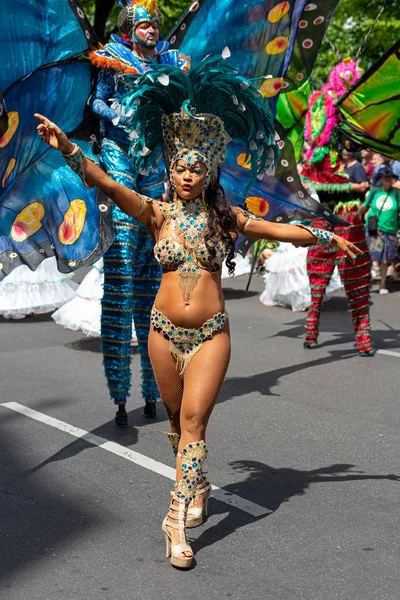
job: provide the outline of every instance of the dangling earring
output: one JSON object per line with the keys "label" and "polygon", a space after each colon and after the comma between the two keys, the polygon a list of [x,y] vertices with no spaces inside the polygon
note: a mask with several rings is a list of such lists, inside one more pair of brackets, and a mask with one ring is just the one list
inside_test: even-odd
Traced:
{"label": "dangling earring", "polygon": [[207,208],[206,197],[206,189],[204,186],[202,190],[202,195],[201,200],[203,209],[205,210]]}
{"label": "dangling earring", "polygon": [[169,192],[170,201],[175,202],[177,197],[174,181],[171,175],[169,182],[170,187]]}

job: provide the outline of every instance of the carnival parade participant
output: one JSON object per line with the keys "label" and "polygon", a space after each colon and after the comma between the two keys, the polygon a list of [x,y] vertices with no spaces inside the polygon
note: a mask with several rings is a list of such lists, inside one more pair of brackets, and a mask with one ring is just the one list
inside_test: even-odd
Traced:
{"label": "carnival parade participant", "polygon": [[[159,395],[147,350],[151,308],[160,282],[161,272],[153,254],[153,242],[145,227],[115,206],[113,210],[115,241],[104,257],[104,294],[102,300],[101,333],[105,372],[111,397],[118,406],[115,422],[120,428],[127,425],[126,403],[131,385],[131,357],[132,319],[137,336],[142,369],[142,396],[146,403],[144,415],[150,418],[156,416],[156,402]],[[100,71],[97,86],[91,100],[92,111],[100,118],[103,139],[101,156],[108,175],[117,182],[135,191],[160,199],[164,191],[165,168],[161,148],[156,151],[156,159],[150,169],[140,171],[128,155],[130,129],[128,116],[117,112],[120,99],[126,90],[124,74],[142,74],[152,70],[154,62],[188,68],[188,60],[176,52],[166,49],[164,44],[159,44],[160,35],[159,28],[161,17],[156,0],[133,0],[125,6],[118,0],[121,10],[118,19],[118,26],[124,37],[91,53],[91,61]]]}
{"label": "carnival parade participant", "polygon": [[21,319],[28,315],[48,313],[60,308],[74,298],[78,285],[73,279],[73,274],[61,273],[58,269],[55,257],[51,257],[42,261],[37,269],[33,271],[26,265],[22,265],[16,268],[0,282],[0,315],[6,318]]}
{"label": "carnival parade participant", "polygon": [[[324,248],[321,244],[309,249],[307,263],[312,295],[312,303],[308,314],[304,347],[310,349],[317,347],[322,302],[336,265],[338,265],[340,275],[348,300],[352,316],[358,354],[363,357],[375,355],[370,335],[370,279],[371,263],[365,238],[363,223],[358,214],[360,198],[364,196],[368,186],[368,182],[352,183],[345,169],[338,151],[338,137],[337,128],[340,118],[335,102],[361,77],[357,62],[346,60],[337,65],[330,74],[328,83],[323,86],[321,90],[313,93],[310,99],[305,136],[311,143],[301,177],[305,185],[316,190],[322,203],[328,206],[342,218],[348,222],[348,226],[336,226],[333,231],[358,246],[363,252],[354,263],[348,260],[344,253],[338,248]],[[314,221],[314,225],[318,227],[321,222]]]}
{"label": "carnival parade participant", "polygon": [[[268,259],[264,263],[265,272],[264,275],[264,289],[260,296],[260,302],[266,306],[280,306],[292,309],[293,312],[299,311],[303,311],[309,308],[311,304],[311,292],[309,279],[307,271],[307,248],[295,247],[291,244],[287,243],[280,243],[278,247]],[[325,300],[329,298],[333,293],[342,287],[338,271],[336,268],[326,291]]]}
{"label": "carnival parade participant", "polygon": [[230,271],[234,270],[235,238],[239,232],[251,238],[287,241],[304,247],[319,242],[337,247],[353,262],[361,252],[355,245],[330,232],[303,226],[272,223],[251,216],[248,212],[229,204],[219,183],[218,166],[224,160],[227,140],[231,139],[245,147],[251,159],[249,187],[257,177],[274,166],[277,155],[273,119],[253,84],[239,75],[227,62],[217,57],[208,57],[186,74],[177,68],[160,66],[153,71],[152,78],[141,77],[136,88],[124,100],[125,109],[134,104],[138,107],[132,117],[131,128],[139,133],[129,150],[144,168],[163,139],[168,156],[173,196],[171,203],[160,202],[139,194],[111,179],[79,150],[56,125],[40,115],[39,133],[45,142],[62,152],[69,166],[90,186],[98,186],[125,212],[145,226],[155,243],[154,253],[163,270],[161,285],[151,313],[149,352],[161,395],[169,416],[171,441],[176,459],[176,483],[169,512],[162,525],[167,547],[166,555],[175,567],[189,568],[193,560],[193,552],[187,540],[186,528],[201,525],[207,512],[210,485],[203,475],[203,466],[207,455],[206,428],[227,370],[231,352],[228,316],[226,312],[221,284],[221,264],[225,258]]}
{"label": "carnival parade participant", "polygon": [[364,203],[358,211],[361,217],[368,211],[366,222],[367,241],[371,258],[374,266],[380,270],[381,279],[379,293],[386,296],[389,292],[386,286],[388,267],[395,263],[398,253],[398,240],[396,236],[399,229],[400,196],[399,190],[393,187],[396,180],[391,167],[383,166],[378,173],[378,180],[379,186],[371,189]]}
{"label": "carnival parade participant", "polygon": [[[103,269],[103,259],[98,260],[84,278],[72,298],[52,314],[52,319],[59,325],[67,329],[74,331],[82,331],[85,335],[93,337],[101,337],[101,302],[103,295],[104,278]],[[137,346],[137,338],[134,326],[132,323],[132,335],[131,346]]]}

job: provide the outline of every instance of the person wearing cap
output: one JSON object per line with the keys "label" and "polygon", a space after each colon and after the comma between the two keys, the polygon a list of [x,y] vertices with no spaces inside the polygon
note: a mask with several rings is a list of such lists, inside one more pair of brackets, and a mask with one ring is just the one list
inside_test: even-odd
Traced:
{"label": "person wearing cap", "polygon": [[398,243],[396,235],[399,228],[399,195],[398,190],[393,187],[396,181],[396,178],[391,168],[385,165],[380,168],[378,175],[379,175],[378,186],[371,189],[364,203],[360,208],[359,213],[361,217],[368,211],[366,222],[366,234],[369,250],[373,264],[373,268],[376,270],[380,269],[381,276],[379,293],[383,295],[389,294],[386,286],[386,282],[388,267],[394,263],[397,257],[398,249]]}
{"label": "person wearing cap", "polygon": [[379,174],[381,169],[385,167],[389,167],[392,171],[395,177],[398,178],[400,177],[400,161],[398,161],[386,156],[377,154],[377,157],[379,157],[375,166],[371,181],[371,185],[377,186],[379,183]]}

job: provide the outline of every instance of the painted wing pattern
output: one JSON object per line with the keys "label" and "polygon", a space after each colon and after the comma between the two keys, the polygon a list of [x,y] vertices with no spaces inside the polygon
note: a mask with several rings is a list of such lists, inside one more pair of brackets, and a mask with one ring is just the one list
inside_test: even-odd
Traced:
{"label": "painted wing pattern", "polygon": [[4,98],[0,90],[0,138],[4,135],[7,130],[8,126],[8,116]]}
{"label": "painted wing pattern", "polygon": [[[259,81],[259,89],[269,107],[275,114],[280,95],[288,91],[284,97],[292,106],[291,130],[297,128],[298,144],[302,144],[301,129],[308,99],[307,83],[324,35],[338,0],[311,3],[306,0],[294,0],[283,2],[275,0],[253,0],[243,3],[232,0],[201,0],[192,4],[168,36],[171,46],[191,56],[193,63],[201,60],[208,54],[220,54],[224,47],[228,47],[231,53],[230,61],[245,76]],[[281,139],[279,145],[281,150],[276,177],[266,176],[246,195],[240,193],[240,189],[244,190],[248,179],[247,163],[244,151],[239,145],[228,144],[227,158],[222,168],[222,184],[233,203],[242,205],[269,220],[285,221],[302,218],[307,214],[317,215],[334,223],[339,219],[309,195],[301,183],[297,173],[293,148],[285,129],[277,125]],[[301,85],[303,90],[303,96],[294,94]]]}
{"label": "painted wing pattern", "polygon": [[41,143],[36,133],[35,111],[44,114],[74,138],[74,131],[84,151],[91,156],[91,147],[81,139],[80,133],[87,123],[86,105],[92,89],[92,68],[84,56],[90,45],[97,43],[97,38],[78,3],[72,0],[43,0],[29,3],[19,0],[2,0],[0,7],[0,20],[9,24],[0,32],[0,52],[3,59],[0,74],[0,83],[8,109],[8,130],[0,140],[0,280],[19,264],[26,264],[33,270],[48,256],[56,255],[60,271],[67,272],[96,261],[112,243],[111,202],[96,190],[87,190],[77,177],[67,168],[60,154]]}
{"label": "painted wing pattern", "polygon": [[381,57],[339,101],[338,105],[343,118],[340,124],[341,131],[361,146],[371,148],[378,152],[396,159],[400,159],[400,40]]}

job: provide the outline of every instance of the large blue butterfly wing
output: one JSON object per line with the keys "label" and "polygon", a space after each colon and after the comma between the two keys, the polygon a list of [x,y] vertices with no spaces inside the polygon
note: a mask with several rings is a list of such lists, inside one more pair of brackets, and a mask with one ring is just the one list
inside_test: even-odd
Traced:
{"label": "large blue butterfly wing", "polygon": [[[252,0],[245,2],[237,2],[233,0],[203,0],[192,4],[175,27],[167,37],[172,48],[179,48],[180,52],[190,55],[193,62],[197,63],[209,54],[220,54],[224,48],[228,47],[231,53],[230,62],[235,65],[241,74],[249,78],[260,78],[259,85],[260,89],[272,108],[283,83],[281,79],[292,54],[295,41],[295,31],[297,27],[297,14],[307,5],[307,0],[295,0],[284,2],[277,2],[277,0]],[[267,75],[270,80],[264,80]]]}
{"label": "large blue butterfly wing", "polygon": [[79,3],[72,0],[0,0],[0,21],[1,25],[0,44],[1,67],[0,74],[0,88],[4,93],[8,87],[42,66],[62,61],[73,57],[85,52],[89,46],[98,44],[97,37]]}
{"label": "large blue butterfly wing", "polygon": [[[25,45],[24,34],[15,29],[16,40],[12,42],[8,58],[17,60],[19,43],[22,57],[19,64],[15,64],[4,79],[9,79],[11,71],[21,78],[11,84],[4,94],[8,112],[8,129],[0,141],[0,280],[20,264],[26,264],[34,270],[46,256],[56,255],[61,272],[67,272],[97,260],[112,243],[113,236],[111,214],[111,203],[100,191],[87,189],[75,174],[68,169],[61,155],[43,144],[36,132],[37,122],[33,116],[35,112],[43,114],[56,123],[74,139],[75,132],[84,151],[91,156],[91,147],[81,139],[83,130],[88,138],[87,102],[92,88],[92,68],[84,53],[96,38],[82,10],[75,2],[43,0],[35,3],[27,3],[28,10],[24,12],[25,2],[5,0],[11,15],[10,22],[14,24],[16,13],[26,14],[27,24],[33,30],[38,46],[35,57],[24,55]],[[32,72],[28,71],[40,62],[40,66]]]}
{"label": "large blue butterfly wing", "polygon": [[299,11],[296,16],[296,26],[293,30],[295,34],[295,39],[291,55],[287,55],[285,74],[285,86],[281,93],[287,93],[303,84],[311,75],[327,29],[330,23],[336,8],[340,0],[320,0],[316,2],[307,2],[304,7],[298,6]]}
{"label": "large blue butterfly wing", "polygon": [[[190,56],[195,63],[208,54],[220,54],[224,47],[229,47],[231,55],[229,60],[241,73],[249,78],[259,78],[256,84],[274,115],[279,94],[301,85],[310,75],[325,32],[338,0],[329,0],[325,2],[311,3],[306,0],[292,0],[285,2],[274,0],[254,0],[242,3],[231,0],[203,0],[192,4],[167,38],[171,46]],[[304,214],[317,215],[334,223],[339,221],[331,211],[312,198],[302,185],[298,176],[293,150],[284,130],[277,125],[281,139],[279,143],[281,150],[276,177],[265,176],[263,180],[257,183],[245,198],[238,190],[245,189],[248,179],[248,174],[243,157],[244,148],[232,143],[228,145],[227,158],[222,168],[222,181],[232,202],[245,205],[248,197],[253,205],[256,198],[264,199],[268,209],[265,219],[286,221],[293,218],[304,218]]]}

